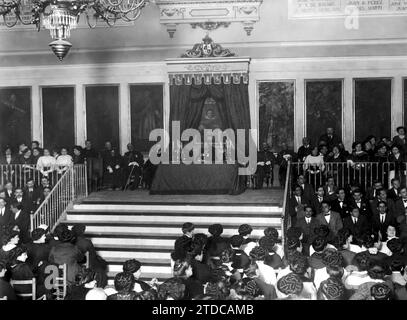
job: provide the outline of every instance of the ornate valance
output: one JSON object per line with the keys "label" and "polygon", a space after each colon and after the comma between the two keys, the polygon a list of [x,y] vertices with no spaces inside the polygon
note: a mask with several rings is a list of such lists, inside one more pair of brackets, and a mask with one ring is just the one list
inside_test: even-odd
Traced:
{"label": "ornate valance", "polygon": [[249,80],[248,73],[197,73],[195,74],[170,74],[169,77],[170,81],[170,85],[191,85],[193,84],[200,85],[203,83],[208,85],[211,84],[222,84],[220,83],[229,84],[231,83],[235,84],[239,84],[241,83],[248,84]]}
{"label": "ornate valance", "polygon": [[170,85],[190,85],[195,84],[199,85],[203,83],[206,84],[229,84],[231,83],[236,84],[243,83],[248,84],[249,80],[249,68],[250,58],[239,57],[235,57],[235,54],[219,45],[214,43],[208,36],[204,38],[202,43],[194,45],[192,49],[187,51],[178,59],[168,59],[167,63]]}

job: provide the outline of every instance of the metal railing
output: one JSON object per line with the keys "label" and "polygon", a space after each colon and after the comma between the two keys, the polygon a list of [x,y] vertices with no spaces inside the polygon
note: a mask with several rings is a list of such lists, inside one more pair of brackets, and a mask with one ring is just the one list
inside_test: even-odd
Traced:
{"label": "metal railing", "polygon": [[288,165],[286,173],[285,182],[283,205],[281,224],[281,233],[282,245],[284,249],[284,255],[287,256],[286,237],[286,231],[291,225],[291,218],[289,212],[289,203],[291,196],[291,188],[292,180],[291,173],[292,167],[291,162],[288,162]]}
{"label": "metal railing", "polygon": [[[8,182],[12,183],[13,188],[24,188],[29,180],[34,180],[36,185],[40,185],[43,174],[38,170],[34,164],[26,165],[28,164],[0,164],[0,185],[4,185]],[[51,185],[55,185],[62,174],[58,174],[58,167],[54,171],[49,173],[47,177]]]}
{"label": "metal railing", "polygon": [[390,186],[391,179],[396,177],[400,179],[404,182],[406,175],[406,163],[399,163],[385,162],[381,163],[375,162],[328,162],[318,167],[304,166],[304,163],[297,162],[291,164],[293,179],[303,174],[307,182],[311,184],[315,188],[325,185],[328,177],[333,177],[336,185],[339,187],[348,187],[352,185],[357,185],[364,190],[372,186],[375,181],[380,181],[385,188]]}
{"label": "metal railing", "polygon": [[52,230],[68,207],[73,201],[88,196],[87,183],[87,171],[86,164],[79,164],[71,167],[62,175],[50,193],[31,217],[31,230],[36,229],[40,224],[45,224]]}

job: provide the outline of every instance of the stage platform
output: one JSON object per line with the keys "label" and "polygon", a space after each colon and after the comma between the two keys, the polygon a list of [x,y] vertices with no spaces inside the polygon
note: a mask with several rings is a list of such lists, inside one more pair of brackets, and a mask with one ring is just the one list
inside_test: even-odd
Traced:
{"label": "stage platform", "polygon": [[195,204],[206,205],[255,206],[282,206],[283,196],[284,190],[279,188],[272,188],[268,189],[255,190],[249,189],[243,193],[238,195],[150,195],[148,190],[122,191],[101,191],[91,193],[87,198],[82,201],[83,204],[148,204],[188,205]]}
{"label": "stage platform", "polygon": [[195,224],[195,233],[203,233],[208,234],[208,228],[211,224],[218,223],[223,225],[223,236],[228,237],[237,234],[240,225],[246,223],[253,227],[252,237],[259,240],[264,234],[264,229],[268,227],[275,227],[281,234],[283,190],[279,188],[268,189],[256,190],[249,189],[238,195],[150,195],[147,190],[123,191],[105,191],[93,192],[85,199],[72,205],[67,211],[66,218],[62,223],[72,226],[78,224],[86,225],[86,236],[91,239],[98,253],[108,264],[109,284],[113,284],[114,276],[121,271],[123,262],[128,259],[138,259],[142,264],[142,280],[149,281],[153,278],[157,278],[161,283],[172,276],[170,253],[174,248],[174,242],[181,234],[182,223],[191,222]]}

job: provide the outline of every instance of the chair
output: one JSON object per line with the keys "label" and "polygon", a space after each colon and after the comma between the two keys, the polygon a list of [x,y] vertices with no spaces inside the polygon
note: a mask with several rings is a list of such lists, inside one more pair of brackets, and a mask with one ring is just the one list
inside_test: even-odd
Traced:
{"label": "chair", "polygon": [[56,300],[64,300],[65,297],[67,293],[67,266],[68,265],[64,264],[58,266],[58,276],[53,280],[55,280],[54,284],[55,292],[52,294],[54,295]]}
{"label": "chair", "polygon": [[[10,282],[11,286],[15,287],[17,285],[31,285],[32,287],[31,293],[17,293],[16,291],[16,295],[17,297],[26,298],[30,298],[33,300],[46,300],[46,296],[45,294],[40,297],[37,299],[36,294],[36,280],[37,279],[33,278],[30,280],[10,280]],[[7,297],[5,297],[0,300],[7,300]]]}

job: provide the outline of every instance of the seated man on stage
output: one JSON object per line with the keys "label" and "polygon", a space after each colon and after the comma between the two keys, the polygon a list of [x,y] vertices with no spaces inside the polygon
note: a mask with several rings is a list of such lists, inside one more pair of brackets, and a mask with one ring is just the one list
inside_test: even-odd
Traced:
{"label": "seated man on stage", "polygon": [[126,178],[126,182],[125,189],[130,188],[131,191],[137,189],[140,183],[142,172],[142,167],[144,164],[144,159],[142,153],[136,150],[130,142],[127,146],[128,151],[124,155],[124,175]]}
{"label": "seated man on stage", "polygon": [[274,155],[271,151],[270,153],[267,143],[263,143],[261,149],[257,154],[257,159],[256,182],[256,189],[263,189],[264,180],[266,180],[267,186],[268,188],[269,184],[273,185],[273,170],[275,159]]}

